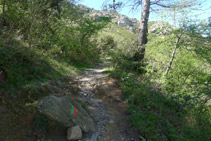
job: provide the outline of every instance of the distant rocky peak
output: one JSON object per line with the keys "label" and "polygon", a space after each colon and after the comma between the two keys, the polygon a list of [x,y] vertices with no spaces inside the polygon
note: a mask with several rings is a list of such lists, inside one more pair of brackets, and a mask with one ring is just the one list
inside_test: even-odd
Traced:
{"label": "distant rocky peak", "polygon": [[96,10],[92,8],[87,7],[83,5],[79,5],[79,8],[86,14],[94,18],[95,19],[97,19],[101,17],[110,17],[112,18],[112,22],[117,25],[121,27],[123,27],[128,30],[132,32],[136,32],[134,31],[138,28],[137,24],[138,26],[138,20],[134,18],[130,18],[127,16],[120,14],[115,11],[111,10]]}
{"label": "distant rocky peak", "polygon": [[[99,19],[101,17],[108,17],[112,18],[112,23],[113,23],[128,30],[129,31],[134,32],[132,33],[136,33],[138,32],[139,22],[137,19],[133,18],[129,18],[128,16],[120,14],[118,12],[111,10],[96,10],[92,8],[87,7],[83,5],[78,5],[80,9],[81,9],[84,14],[85,12],[85,16],[89,16],[95,19]],[[155,33],[160,32],[157,34],[164,34],[170,31],[174,27],[172,26],[166,22],[162,21],[152,21],[150,22],[149,23],[149,33]]]}

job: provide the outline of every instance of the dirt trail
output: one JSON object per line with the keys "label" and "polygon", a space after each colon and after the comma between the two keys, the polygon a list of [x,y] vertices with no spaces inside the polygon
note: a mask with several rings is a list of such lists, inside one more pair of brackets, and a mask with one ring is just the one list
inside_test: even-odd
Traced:
{"label": "dirt trail", "polygon": [[109,61],[104,61],[103,64],[94,68],[85,70],[80,76],[74,80],[78,83],[79,91],[79,97],[84,100],[87,104],[87,108],[90,112],[90,114],[96,122],[97,126],[97,131],[92,134],[88,134],[81,140],[84,141],[138,141],[138,135],[135,130],[130,127],[127,121],[128,116],[126,110],[126,103],[122,99],[122,94],[121,90],[118,86],[116,81],[108,77],[104,69],[108,65]]}
{"label": "dirt trail", "polygon": [[[85,70],[82,74],[74,79],[66,79],[61,85],[65,87],[60,87],[55,82],[55,87],[58,87],[58,96],[70,95],[73,93],[83,100],[86,104],[82,106],[88,110],[95,121],[97,126],[97,130],[95,133],[91,133],[83,134],[83,139],[80,141],[139,141],[138,135],[134,129],[132,129],[127,121],[128,116],[126,109],[127,103],[122,100],[122,93],[121,88],[117,85],[117,81],[109,77],[108,76],[104,68],[108,65],[108,61],[104,61],[103,64],[94,68]],[[66,141],[66,128],[57,127],[57,123],[55,126],[49,125],[50,129],[49,127],[48,136],[46,136],[41,132],[34,131],[32,126],[35,112],[30,113],[16,118],[13,118],[12,114],[6,112],[0,111],[0,140],[11,141],[15,140],[32,141],[36,140],[45,141]]]}

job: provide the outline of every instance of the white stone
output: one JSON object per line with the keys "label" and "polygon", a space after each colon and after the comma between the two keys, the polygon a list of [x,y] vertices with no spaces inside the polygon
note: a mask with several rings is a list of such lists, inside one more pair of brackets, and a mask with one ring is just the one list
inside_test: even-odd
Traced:
{"label": "white stone", "polygon": [[69,141],[73,141],[77,140],[82,139],[82,132],[79,126],[77,126],[79,125],[75,126],[71,128],[70,127],[67,131],[67,140]]}

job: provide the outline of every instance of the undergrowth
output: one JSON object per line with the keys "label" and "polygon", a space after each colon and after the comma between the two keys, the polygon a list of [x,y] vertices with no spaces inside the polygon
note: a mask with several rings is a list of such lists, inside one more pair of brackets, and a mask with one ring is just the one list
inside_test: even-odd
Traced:
{"label": "undergrowth", "polygon": [[[203,119],[196,116],[196,110],[186,109],[180,102],[175,100],[171,95],[167,95],[158,91],[154,90],[150,87],[149,83],[142,81],[141,76],[134,73],[129,72],[118,69],[114,69],[110,74],[112,78],[113,77],[120,80],[121,82],[120,84],[123,89],[124,95],[125,100],[128,100],[128,109],[130,113],[129,123],[136,128],[140,134],[140,138],[150,140],[210,140],[210,133],[209,135],[210,128],[210,124],[208,120],[208,116],[206,119],[206,114],[204,114]],[[200,126],[201,122],[206,123]]]}
{"label": "undergrowth", "polygon": [[30,111],[30,106],[25,106],[31,103],[33,103],[45,96],[51,94],[59,93],[63,93],[63,88],[66,87],[70,89],[71,86],[66,86],[73,77],[77,75],[80,71],[93,66],[101,61],[90,63],[80,62],[74,61],[70,61],[57,59],[45,52],[41,49],[28,47],[24,42],[15,40],[10,38],[9,42],[5,42],[3,36],[0,40],[0,69],[1,75],[0,86],[0,90],[1,97],[0,102],[0,106],[6,105],[8,109],[16,113],[16,115]]}

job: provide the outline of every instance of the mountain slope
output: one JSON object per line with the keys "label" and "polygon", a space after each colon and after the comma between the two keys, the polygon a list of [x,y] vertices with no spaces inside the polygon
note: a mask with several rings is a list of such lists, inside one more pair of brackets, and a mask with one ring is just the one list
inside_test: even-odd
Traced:
{"label": "mountain slope", "polygon": [[79,5],[79,7],[85,14],[86,15],[91,17],[95,19],[98,19],[100,17],[108,17],[112,18],[112,23],[113,23],[121,27],[123,27],[128,30],[135,33],[137,31],[139,22],[138,21],[138,20],[134,18],[130,18],[124,15],[118,13],[111,10],[97,10],[90,8],[87,7],[83,5]]}

